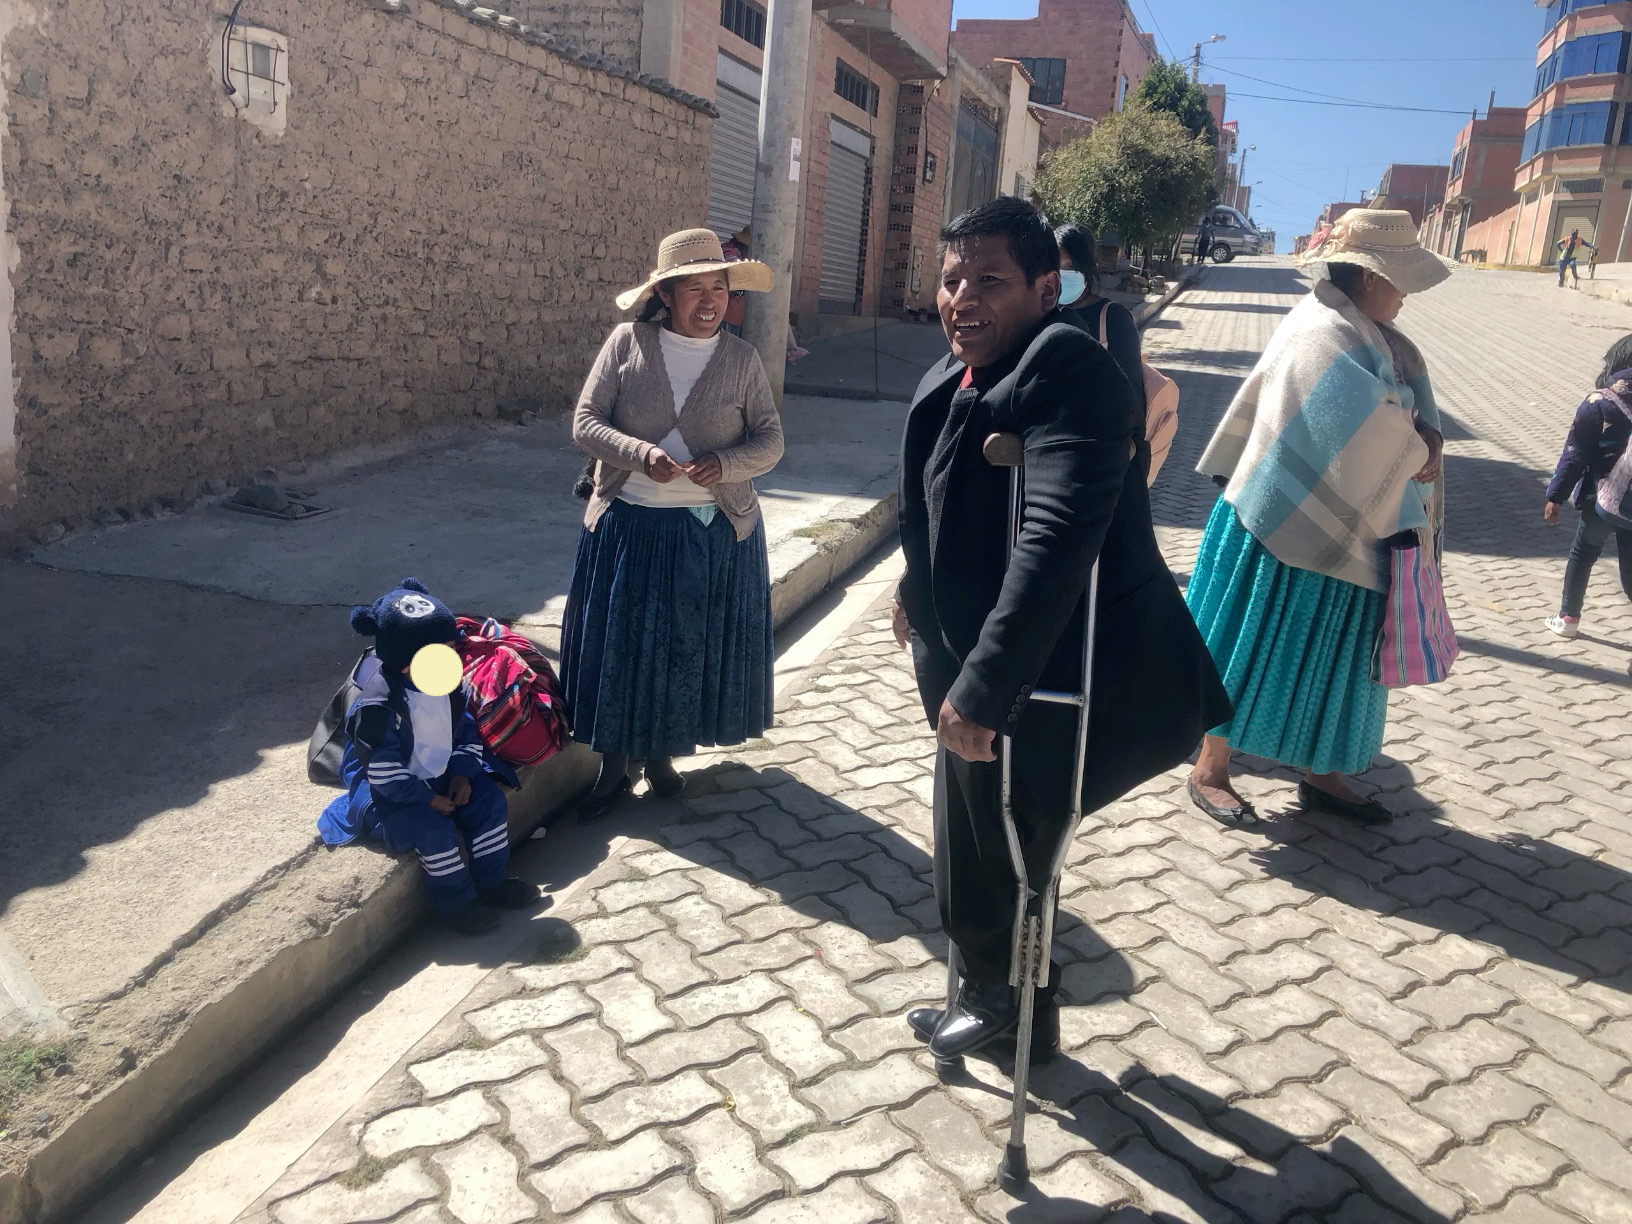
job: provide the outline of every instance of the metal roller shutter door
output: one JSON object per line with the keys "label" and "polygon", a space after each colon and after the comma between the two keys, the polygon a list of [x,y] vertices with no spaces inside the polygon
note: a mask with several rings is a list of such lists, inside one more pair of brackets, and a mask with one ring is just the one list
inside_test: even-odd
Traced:
{"label": "metal roller shutter door", "polygon": [[858,287],[862,246],[868,158],[834,142],[829,149],[828,178],[825,199],[821,259],[820,298],[822,303],[850,312],[856,309],[859,296]]}
{"label": "metal roller shutter door", "polygon": [[758,144],[759,103],[730,88],[722,80],[717,91],[716,102],[721,114],[713,123],[710,157],[710,179],[707,227],[723,238],[735,235],[750,224],[753,210]]}

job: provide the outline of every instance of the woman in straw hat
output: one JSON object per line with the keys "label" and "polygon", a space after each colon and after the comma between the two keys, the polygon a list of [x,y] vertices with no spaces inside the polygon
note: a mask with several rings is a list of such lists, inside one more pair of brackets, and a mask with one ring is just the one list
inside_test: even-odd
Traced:
{"label": "woman in straw hat", "polygon": [[573,421],[573,439],[597,462],[564,619],[561,656],[563,687],[576,738],[603,754],[601,778],[580,809],[579,820],[595,819],[613,808],[631,788],[630,759],[642,759],[649,789],[661,798],[679,795],[685,786],[672,761],[702,745],[736,744],[763,734],[773,713],[770,592],[765,535],[752,479],[773,469],[783,455],[783,432],[768,380],[755,348],[722,329],[731,299],[745,291],[769,291],[773,274],[762,262],[727,260],[714,233],[702,228],[670,234],[659,246],[657,266],[643,284],[618,296],[619,309],[639,308],[637,322],[619,324],[607,338],[581,392]]}
{"label": "woman in straw hat", "polygon": [[1416,347],[1392,325],[1407,296],[1445,280],[1453,266],[1420,246],[1407,212],[1359,209],[1348,212],[1303,262],[1326,264],[1327,274],[1287,316],[1226,412],[1197,469],[1224,486],[1205,530],[1186,597],[1235,705],[1233,719],[1208,734],[1187,788],[1195,806],[1225,824],[1249,823],[1257,816],[1230,784],[1231,749],[1303,769],[1302,806],[1374,825],[1392,819],[1388,809],[1357,794],[1345,776],[1367,769],[1382,743],[1388,690],[1371,679],[1371,658],[1384,615],[1389,581],[1388,544],[1392,536],[1437,522],[1442,435],[1427,371]]}

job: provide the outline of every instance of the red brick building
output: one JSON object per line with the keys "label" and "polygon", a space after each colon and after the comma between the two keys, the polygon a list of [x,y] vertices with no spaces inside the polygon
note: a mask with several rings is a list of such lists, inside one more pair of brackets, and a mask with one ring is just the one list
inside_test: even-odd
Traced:
{"label": "red brick building", "polygon": [[1484,119],[1473,119],[1456,136],[1443,208],[1433,220],[1428,245],[1449,258],[1459,258],[1467,245],[1469,230],[1518,203],[1513,184],[1520,157],[1527,114],[1526,107],[1491,108]]}
{"label": "red brick building", "polygon": [[1032,102],[1097,119],[1120,110],[1126,96],[1136,89],[1148,66],[1158,57],[1153,37],[1141,29],[1127,0],[1040,0],[1037,18],[1012,20],[967,19],[959,21],[952,35],[952,47],[978,65],[1003,57],[1019,59],[1033,78]]}
{"label": "red brick building", "polygon": [[1446,186],[1450,171],[1449,166],[1393,164],[1385,170],[1376,195],[1367,203],[1371,208],[1408,211],[1414,224],[1420,227],[1430,209],[1442,205],[1446,198]]}

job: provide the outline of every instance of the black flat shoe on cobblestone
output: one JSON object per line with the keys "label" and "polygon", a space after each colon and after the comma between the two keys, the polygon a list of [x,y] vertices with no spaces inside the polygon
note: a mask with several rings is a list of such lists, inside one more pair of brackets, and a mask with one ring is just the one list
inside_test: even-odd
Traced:
{"label": "black flat shoe on cobblestone", "polygon": [[1192,781],[1187,781],[1187,793],[1193,804],[1202,812],[1221,824],[1228,826],[1254,825],[1258,820],[1258,814],[1251,804],[1244,801],[1233,807],[1222,807],[1215,805],[1208,800],[1202,790]]}
{"label": "black flat shoe on cobblestone", "polygon": [[1303,780],[1298,787],[1299,798],[1306,810],[1326,812],[1365,825],[1380,825],[1392,822],[1395,814],[1373,800],[1350,801],[1320,789]]}
{"label": "black flat shoe on cobblestone", "polygon": [[534,905],[540,897],[540,888],[536,885],[510,876],[496,888],[481,894],[482,901],[491,906],[504,909],[523,909]]}
{"label": "black flat shoe on cobblestone", "polygon": [[599,820],[616,808],[632,792],[632,783],[626,775],[611,791],[597,798],[593,793],[582,801],[576,810],[576,822],[581,825]]}
{"label": "black flat shoe on cobblestone", "polygon": [[649,762],[643,771],[651,793],[657,799],[671,799],[680,797],[686,791],[686,779],[675,770],[672,762],[666,762],[655,767]]}

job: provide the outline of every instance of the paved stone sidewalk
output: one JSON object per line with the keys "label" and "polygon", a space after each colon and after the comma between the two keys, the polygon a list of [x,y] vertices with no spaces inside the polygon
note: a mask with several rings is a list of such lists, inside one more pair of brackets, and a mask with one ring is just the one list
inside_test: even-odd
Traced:
{"label": "paved stone sidewalk", "polygon": [[[1030,1141],[1037,1191],[1021,1203],[992,1188],[1010,1107],[1005,1066],[971,1058],[967,1082],[943,1087],[900,1017],[945,986],[928,854],[932,744],[881,606],[835,646],[768,736],[699,778],[683,809],[635,803],[619,819],[635,834],[568,911],[553,917],[531,961],[501,967],[244,1218],[293,1224],[375,1220],[472,1224],[673,1224],[730,1219],[765,1224],[1064,1220],[1431,1221],[1632,1222],[1632,727],[1623,658],[1632,623],[1606,572],[1591,593],[1607,633],[1569,647],[1537,638],[1540,613],[1556,593],[1563,536],[1522,524],[1505,506],[1533,509],[1549,423],[1579,395],[1567,369],[1632,313],[1606,303],[1602,337],[1539,336],[1558,369],[1482,397],[1453,375],[1502,359],[1505,325],[1537,316],[1522,289],[1458,279],[1453,311],[1405,322],[1423,344],[1461,429],[1452,435],[1452,603],[1469,648],[1450,684],[1399,697],[1381,760],[1363,779],[1401,818],[1380,833],[1294,812],[1289,774],[1248,759],[1243,784],[1273,819],[1259,831],[1222,830],[1186,805],[1179,770],[1088,820],[1068,868],[1060,936],[1068,1056],[1037,1072]],[[1158,489],[1157,512],[1175,570],[1185,572],[1213,493],[1190,469],[1201,439],[1299,287],[1286,268],[1219,268],[1152,339],[1185,390],[1186,430]],[[1571,402],[1523,412],[1512,401],[1549,376]],[[1457,476],[1483,449],[1512,465],[1503,478]]]}

